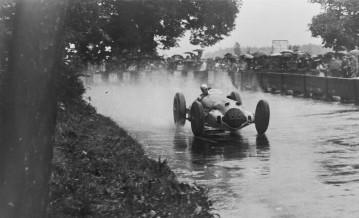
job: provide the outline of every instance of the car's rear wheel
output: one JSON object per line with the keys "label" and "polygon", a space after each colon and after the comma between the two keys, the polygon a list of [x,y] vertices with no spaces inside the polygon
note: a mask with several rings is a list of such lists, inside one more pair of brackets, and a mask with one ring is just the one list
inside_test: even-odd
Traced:
{"label": "car's rear wheel", "polygon": [[264,134],[267,130],[269,125],[270,115],[270,110],[268,102],[264,100],[260,100],[257,104],[255,114],[255,126],[258,133],[259,134]]}
{"label": "car's rear wheel", "polygon": [[197,101],[194,101],[191,107],[191,127],[192,131],[195,136],[198,136],[202,134],[204,130],[204,111],[203,107],[201,103]]}
{"label": "car's rear wheel", "polygon": [[186,103],[184,95],[181,93],[176,93],[174,97],[173,108],[173,110],[174,122],[176,126],[183,126],[185,125],[186,117]]}
{"label": "car's rear wheel", "polygon": [[242,106],[242,101],[240,96],[238,92],[232,91],[230,95],[228,97],[233,100],[238,102],[240,106],[241,104]]}

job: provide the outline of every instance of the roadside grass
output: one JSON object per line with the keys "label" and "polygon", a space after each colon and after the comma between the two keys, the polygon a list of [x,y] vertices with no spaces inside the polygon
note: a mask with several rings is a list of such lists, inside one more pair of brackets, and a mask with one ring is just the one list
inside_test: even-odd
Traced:
{"label": "roadside grass", "polygon": [[95,109],[84,101],[80,101],[67,108],[59,109],[57,129],[55,143],[48,212],[50,217],[185,217],[214,217],[211,212],[212,202],[208,199],[207,190],[201,187],[178,182],[175,175],[168,166],[165,160],[153,160],[147,157],[142,147],[112,120],[96,113]]}

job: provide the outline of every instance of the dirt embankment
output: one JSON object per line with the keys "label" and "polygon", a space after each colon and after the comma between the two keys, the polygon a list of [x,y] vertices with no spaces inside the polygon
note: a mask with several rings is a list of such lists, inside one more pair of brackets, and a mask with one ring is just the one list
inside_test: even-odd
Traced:
{"label": "dirt embankment", "polygon": [[53,171],[51,181],[49,213],[50,217],[213,217],[210,211],[211,203],[208,198],[206,190],[197,186],[179,183],[174,174],[163,160],[156,161],[148,158],[145,154],[143,148],[122,129],[115,124],[111,119],[97,114],[94,108],[84,102],[79,102],[68,108],[59,110],[56,140],[54,151]]}

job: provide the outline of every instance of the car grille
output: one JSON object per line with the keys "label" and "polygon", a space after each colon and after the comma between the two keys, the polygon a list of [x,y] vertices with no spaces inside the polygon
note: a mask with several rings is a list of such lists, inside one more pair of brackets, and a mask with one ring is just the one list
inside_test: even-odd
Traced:
{"label": "car grille", "polygon": [[248,120],[247,119],[240,109],[236,108],[231,108],[233,109],[228,110],[223,117],[222,120],[224,122],[229,126],[232,128],[238,128],[244,123]]}

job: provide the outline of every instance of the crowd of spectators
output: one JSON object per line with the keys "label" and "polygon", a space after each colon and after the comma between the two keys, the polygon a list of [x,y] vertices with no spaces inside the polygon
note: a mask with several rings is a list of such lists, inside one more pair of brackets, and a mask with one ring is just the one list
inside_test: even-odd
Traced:
{"label": "crowd of spectators", "polygon": [[202,59],[202,53],[195,54],[191,52],[187,52],[187,56],[177,55],[167,58],[151,55],[130,55],[112,60],[110,64],[106,64],[106,71],[124,71],[128,72],[141,71],[205,71],[232,71],[236,72],[252,70],[253,71],[264,71],[294,73],[306,74],[310,75],[335,77],[352,78],[358,77],[358,58],[357,54],[351,53],[328,53],[312,57],[309,53],[286,51],[279,54],[275,54],[267,55],[262,52],[257,52],[253,54],[246,54],[238,56],[229,53],[221,57]]}

